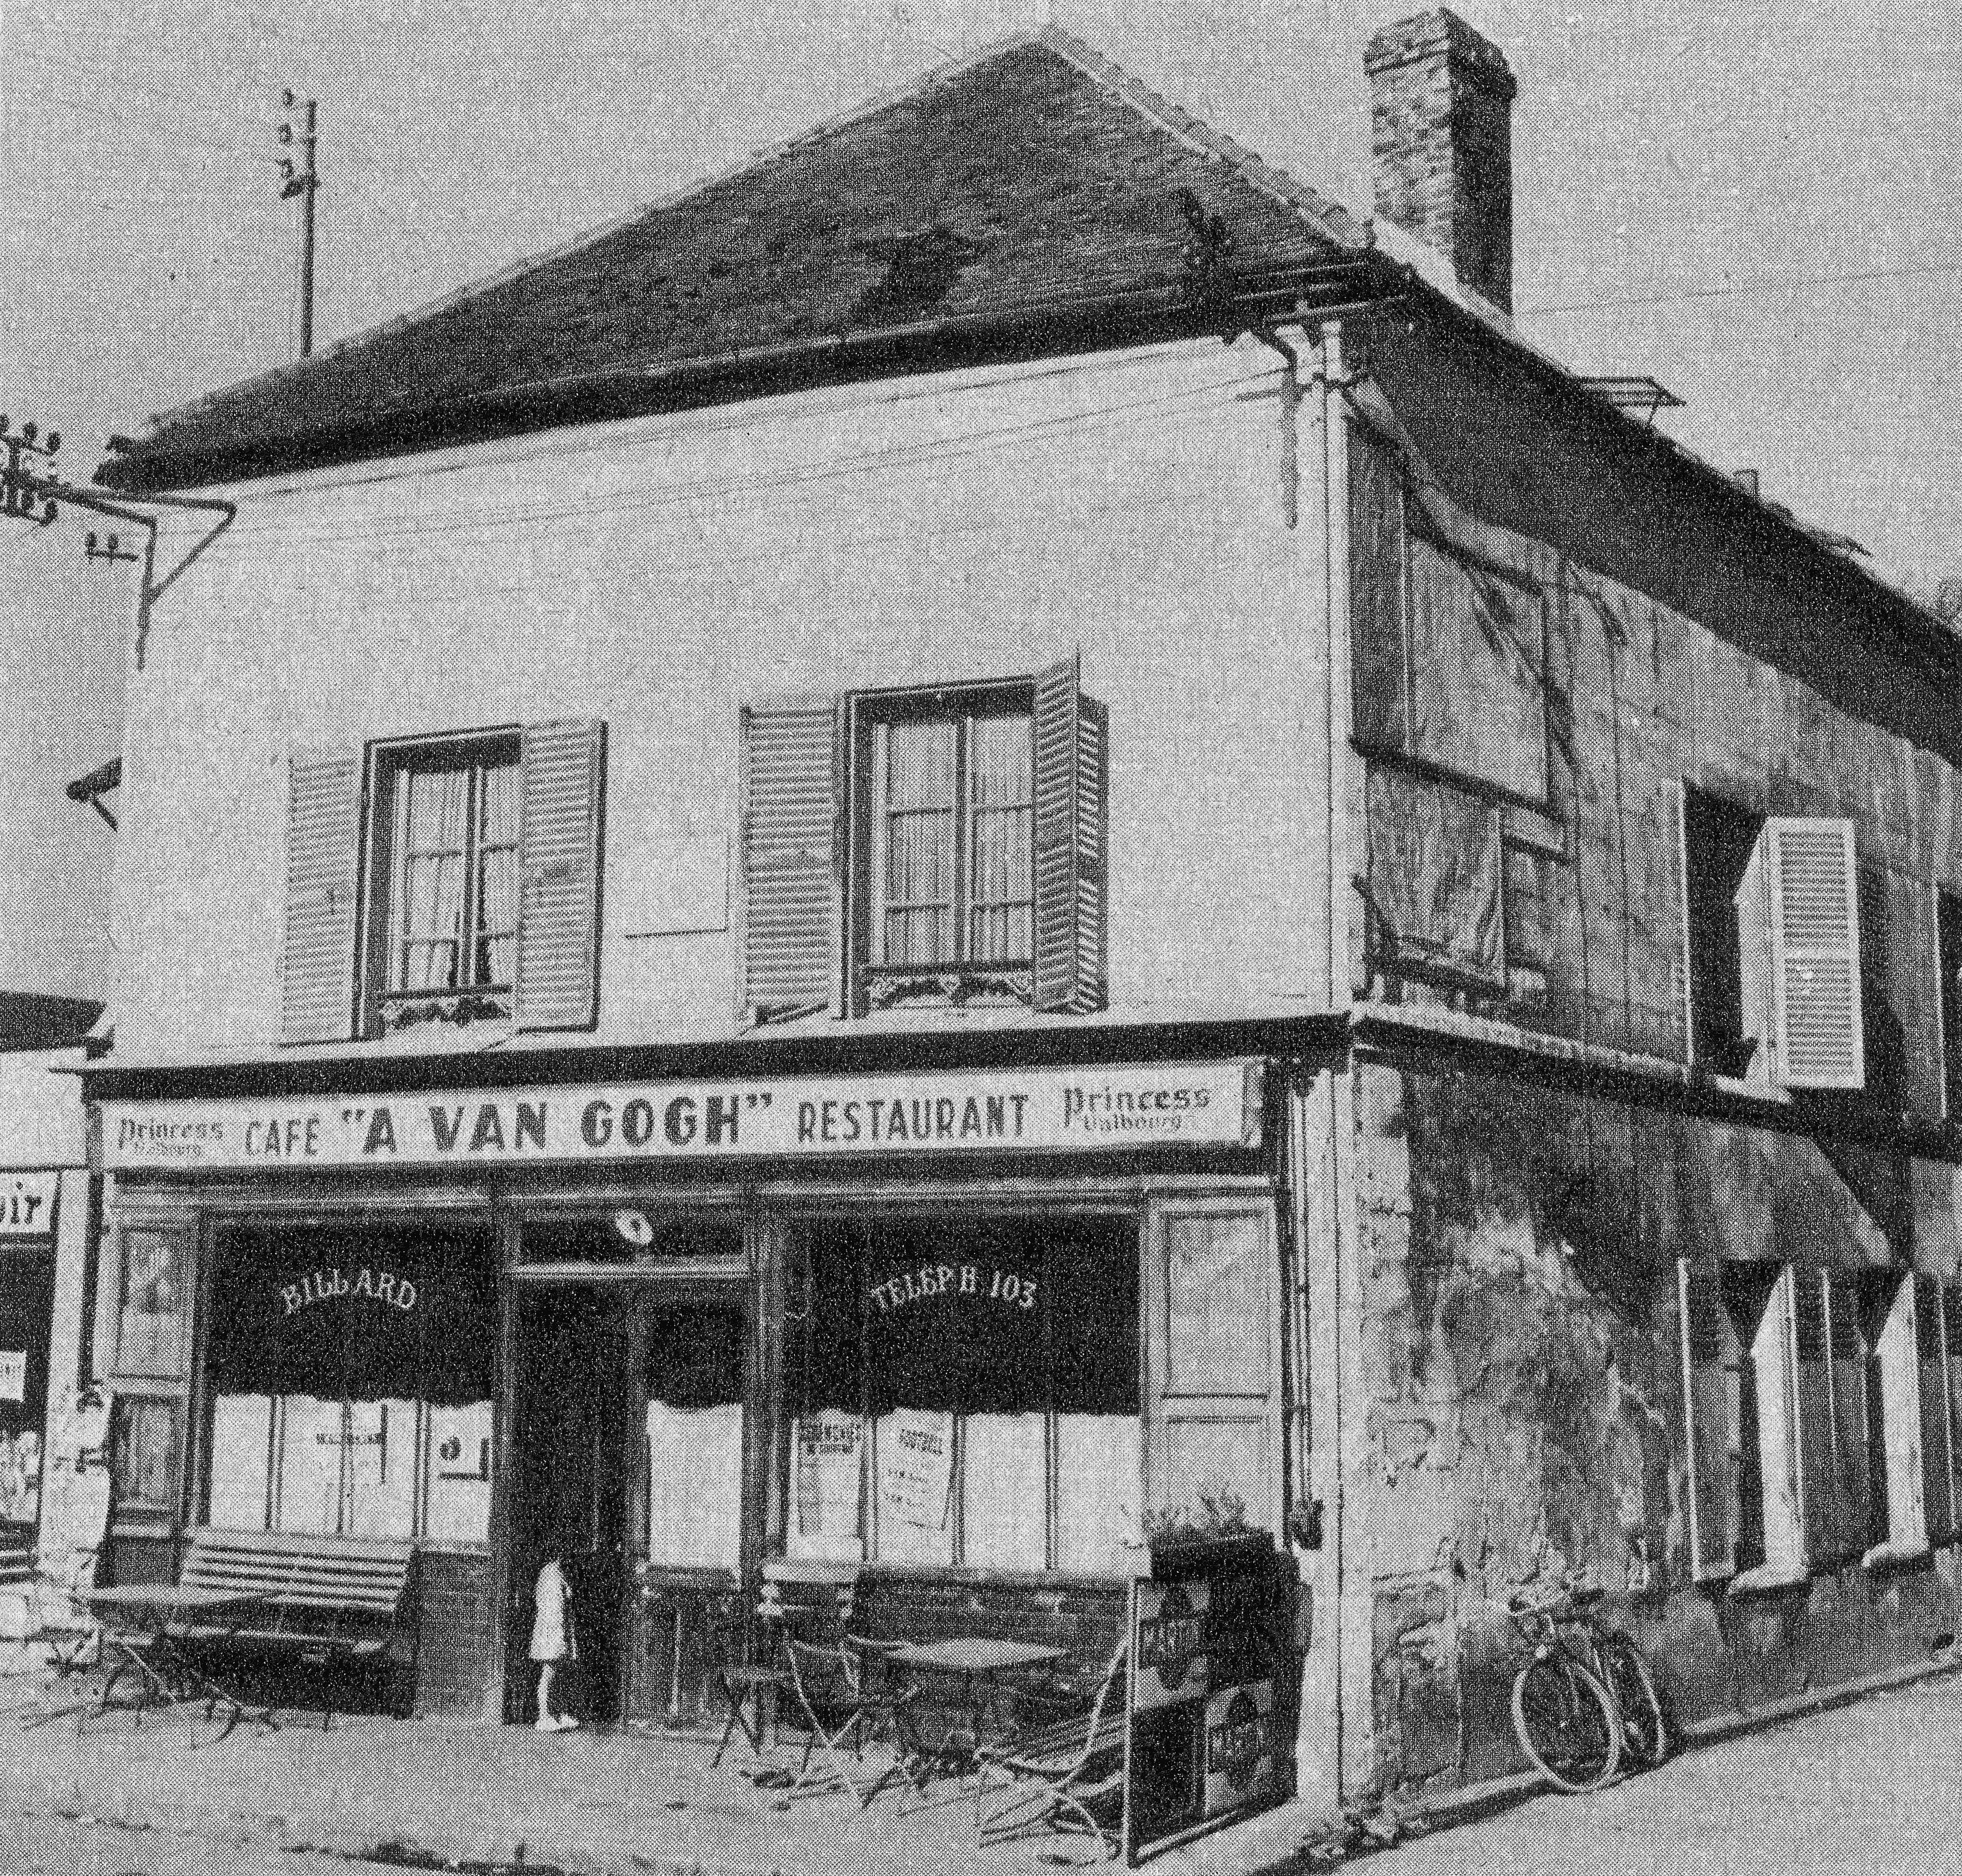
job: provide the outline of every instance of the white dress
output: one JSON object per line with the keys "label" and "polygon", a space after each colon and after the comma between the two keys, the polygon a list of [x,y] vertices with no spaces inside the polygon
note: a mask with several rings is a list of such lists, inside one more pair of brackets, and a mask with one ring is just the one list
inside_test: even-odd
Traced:
{"label": "white dress", "polygon": [[561,1564],[556,1559],[548,1561],[541,1569],[534,1586],[535,1618],[529,1649],[530,1658],[535,1662],[555,1662],[577,1658],[569,1586]]}

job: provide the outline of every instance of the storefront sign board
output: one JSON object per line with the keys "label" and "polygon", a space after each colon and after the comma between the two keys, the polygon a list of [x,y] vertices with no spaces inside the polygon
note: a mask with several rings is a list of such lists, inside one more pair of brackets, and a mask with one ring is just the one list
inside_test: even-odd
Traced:
{"label": "storefront sign board", "polygon": [[650,1082],[382,1096],[107,1102],[102,1105],[103,1165],[111,1171],[257,1171],[578,1162],[837,1157],[876,1152],[912,1155],[1258,1146],[1261,1125],[1261,1063],[1237,1058],[1213,1062],[920,1075]]}
{"label": "storefront sign board", "polygon": [[38,1238],[52,1235],[55,1230],[59,1174],[56,1169],[34,1171],[0,1173],[0,1238]]}

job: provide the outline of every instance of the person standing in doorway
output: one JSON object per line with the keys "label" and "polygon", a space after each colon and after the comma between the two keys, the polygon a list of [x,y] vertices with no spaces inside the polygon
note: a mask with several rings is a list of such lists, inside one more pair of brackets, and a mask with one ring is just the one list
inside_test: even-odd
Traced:
{"label": "person standing in doorway", "polygon": [[579,1720],[564,1710],[562,1693],[554,1712],[554,1689],[567,1666],[578,1657],[570,1582],[566,1568],[563,1546],[554,1546],[538,1574],[534,1588],[535,1615],[529,1657],[538,1667],[535,1729],[545,1733],[577,1729]]}

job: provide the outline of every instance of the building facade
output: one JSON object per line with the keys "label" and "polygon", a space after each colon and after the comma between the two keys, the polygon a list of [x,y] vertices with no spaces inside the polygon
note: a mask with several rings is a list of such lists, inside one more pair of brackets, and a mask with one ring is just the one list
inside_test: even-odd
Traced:
{"label": "building facade", "polygon": [[530,1576],[557,1545],[580,1559],[597,1715],[653,1727],[713,1724],[711,1665],[771,1569],[879,1570],[920,1600],[1099,1655],[1144,1547],[1179,1535],[1266,1531],[1285,1564],[1290,1657],[1269,1741],[1304,1797],[1478,1779],[1510,1769],[1509,1592],[1568,1568],[1605,1581],[1688,1722],[1916,1657],[1952,1630],[1962,1322],[1947,1030],[1960,891],[1947,634],[1845,554],[1619,413],[1511,331],[1504,62],[1448,15],[1427,15],[1371,49],[1384,192],[1375,235],[1047,29],[446,306],[175,414],[103,474],[123,500],[193,487],[225,508],[165,517],[186,570],[145,621],[123,773],[120,1027],[88,1080],[113,1194],[102,1284],[120,1574],[165,1575],[200,1525],[399,1542],[418,1555],[418,1704],[519,1716]]}

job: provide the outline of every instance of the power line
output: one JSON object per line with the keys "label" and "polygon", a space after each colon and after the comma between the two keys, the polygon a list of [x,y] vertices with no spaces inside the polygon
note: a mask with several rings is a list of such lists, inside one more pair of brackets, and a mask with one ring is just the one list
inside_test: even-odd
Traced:
{"label": "power line", "polygon": [[1932,263],[1895,268],[1862,270],[1807,276],[1770,275],[1747,277],[1727,283],[1650,295],[1612,296],[1568,304],[1534,305],[1519,308],[1516,316],[1528,317],[1586,312],[1615,308],[1670,305],[1711,299],[1797,291],[1839,285],[1893,281],[1962,273],[1962,261]]}

